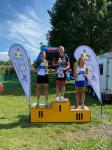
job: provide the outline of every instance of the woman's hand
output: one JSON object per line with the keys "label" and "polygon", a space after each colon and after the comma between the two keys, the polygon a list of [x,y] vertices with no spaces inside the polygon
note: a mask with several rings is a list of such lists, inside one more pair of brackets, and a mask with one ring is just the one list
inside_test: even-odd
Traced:
{"label": "woman's hand", "polygon": [[87,77],[88,77],[88,74],[85,74],[82,76]]}
{"label": "woman's hand", "polygon": [[32,68],[32,71],[37,72],[38,68]]}
{"label": "woman's hand", "polygon": [[85,72],[84,77],[88,77],[89,76],[88,71],[88,67],[86,67],[86,74]]}
{"label": "woman's hand", "polygon": [[52,63],[53,68],[54,67],[57,67],[58,66],[58,62],[54,59]]}
{"label": "woman's hand", "polygon": [[62,63],[60,60],[56,63],[59,65]]}
{"label": "woman's hand", "polygon": [[63,71],[66,71],[67,69],[68,68],[63,68]]}

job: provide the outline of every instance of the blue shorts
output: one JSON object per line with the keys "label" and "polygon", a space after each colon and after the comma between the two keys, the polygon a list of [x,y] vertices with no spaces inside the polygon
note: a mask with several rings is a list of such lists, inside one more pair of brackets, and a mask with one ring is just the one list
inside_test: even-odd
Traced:
{"label": "blue shorts", "polygon": [[86,81],[76,81],[75,83],[75,87],[86,87]]}

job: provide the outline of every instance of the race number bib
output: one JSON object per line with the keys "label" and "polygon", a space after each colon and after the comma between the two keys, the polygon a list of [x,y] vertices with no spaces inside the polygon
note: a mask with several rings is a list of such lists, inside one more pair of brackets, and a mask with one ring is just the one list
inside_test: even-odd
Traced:
{"label": "race number bib", "polygon": [[45,69],[39,69],[38,71],[38,75],[46,76],[45,75]]}
{"label": "race number bib", "polygon": [[61,67],[60,66],[57,70],[57,74],[58,78],[64,78],[63,68]]}

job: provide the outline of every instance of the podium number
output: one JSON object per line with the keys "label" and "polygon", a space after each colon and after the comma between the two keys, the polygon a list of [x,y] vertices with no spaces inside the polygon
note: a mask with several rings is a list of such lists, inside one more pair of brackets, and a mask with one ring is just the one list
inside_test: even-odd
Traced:
{"label": "podium number", "polygon": [[76,113],[76,120],[83,120],[83,113]]}
{"label": "podium number", "polygon": [[59,112],[61,112],[61,105],[59,105]]}
{"label": "podium number", "polygon": [[41,118],[43,118],[43,111],[39,111],[38,113],[38,117]]}

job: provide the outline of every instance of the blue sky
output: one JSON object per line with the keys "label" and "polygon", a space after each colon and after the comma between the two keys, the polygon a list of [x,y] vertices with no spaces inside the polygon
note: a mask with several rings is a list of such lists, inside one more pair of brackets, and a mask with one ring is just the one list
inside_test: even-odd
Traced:
{"label": "blue sky", "polygon": [[8,58],[8,53],[7,53],[12,44],[17,43],[21,44],[26,49],[32,60],[34,60],[37,56],[40,50],[40,42],[42,42],[45,44],[47,43],[46,39],[46,35],[51,26],[50,27],[48,12],[47,14],[47,10],[52,8],[53,3],[55,3],[55,0],[0,0],[0,60],[7,60]]}

